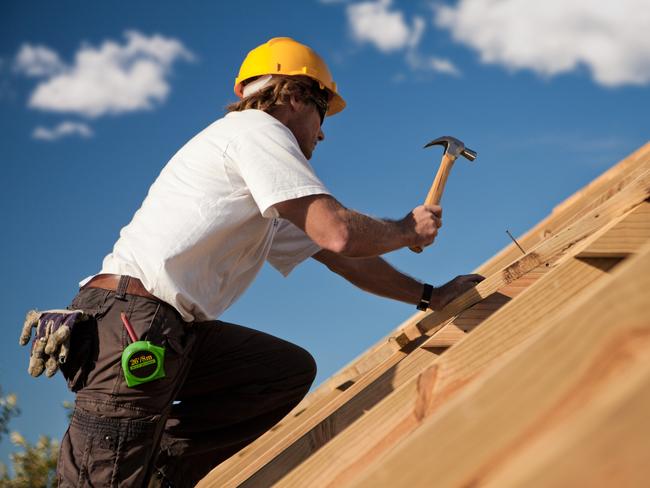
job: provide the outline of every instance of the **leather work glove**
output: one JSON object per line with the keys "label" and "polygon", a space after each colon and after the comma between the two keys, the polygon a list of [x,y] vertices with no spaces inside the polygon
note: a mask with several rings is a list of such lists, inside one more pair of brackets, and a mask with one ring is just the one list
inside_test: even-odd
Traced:
{"label": "leather work glove", "polygon": [[35,329],[35,335],[33,339],[28,370],[29,374],[35,377],[40,376],[45,371],[47,377],[52,377],[56,372],[60,364],[64,364],[69,354],[71,333],[77,323],[89,320],[89,315],[80,310],[49,310],[41,312],[34,310],[27,312],[25,321],[19,341],[20,345],[24,346],[29,342],[33,329]]}

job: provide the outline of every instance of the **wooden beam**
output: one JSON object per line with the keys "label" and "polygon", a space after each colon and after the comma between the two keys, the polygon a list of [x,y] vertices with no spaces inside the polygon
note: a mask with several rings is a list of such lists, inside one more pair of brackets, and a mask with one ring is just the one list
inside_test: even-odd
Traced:
{"label": "wooden beam", "polygon": [[400,331],[393,339],[402,347],[422,335],[422,333],[440,328],[440,324],[493,293],[506,284],[517,279],[533,269],[560,254],[565,253],[593,234],[607,222],[620,217],[650,196],[650,170],[646,170],[622,191],[598,207],[586,214],[578,221],[561,231],[551,239],[544,241],[525,255],[503,269],[501,273],[495,273],[475,287],[456,299],[441,311],[426,316],[416,324],[410,324]]}
{"label": "wooden beam", "polygon": [[610,232],[598,239],[580,253],[580,257],[623,257],[633,253],[644,243],[650,240],[650,202],[645,201],[635,209],[634,213],[620,223]]}
{"label": "wooden beam", "polygon": [[[303,425],[317,423],[314,419],[320,415],[328,404],[336,405],[342,402],[332,403],[340,394],[356,382],[347,380],[344,375],[340,374],[329,380],[330,388],[319,388],[316,394],[301,403],[279,423],[252,444],[221,464],[218,469],[222,471],[240,472],[240,465],[249,463],[248,459],[252,457],[260,459],[260,453],[267,452],[279,443],[285,442],[285,437]],[[546,272],[549,268],[540,268],[504,287],[500,293],[496,293],[450,320],[448,326],[434,334],[434,340],[426,345],[428,349],[437,353],[461,339],[465,334],[499,308],[511,298],[517,295]],[[384,361],[378,365],[384,369],[393,368],[409,353],[384,342],[383,356],[377,354],[367,359],[375,361],[380,357]],[[365,369],[372,369],[360,361],[355,365],[354,376],[355,380],[363,374]],[[370,382],[366,381],[355,388],[346,398],[367,386]],[[377,372],[367,380],[375,381],[378,377]],[[397,381],[403,376],[398,374]]]}
{"label": "wooden beam", "polygon": [[[543,488],[555,486],[605,488],[616,486],[645,488],[648,484],[650,453],[648,442],[650,438],[650,423],[647,419],[650,411],[650,359],[646,353],[645,361],[616,382],[611,382],[577,414],[567,418],[558,425],[551,427],[532,443],[513,455],[501,469],[492,475],[485,486],[496,488],[524,486],[528,488]],[[634,348],[647,347],[647,337],[641,338],[646,344],[635,344]]]}
{"label": "wooden beam", "polygon": [[466,333],[464,330],[454,323],[450,322],[433,335],[427,343],[428,347],[435,348],[446,348],[453,345],[465,337]]}
{"label": "wooden beam", "polygon": [[[556,206],[551,214],[517,240],[529,249],[537,245],[540,241],[549,238],[568,223],[576,220],[587,211],[591,210],[622,190],[645,169],[650,168],[650,144],[649,142],[608,170],[560,204]],[[310,394],[288,417],[303,413],[317,401],[322,402],[336,395],[357,378],[388,359],[396,347],[386,348],[388,338],[396,336],[404,328],[421,321],[427,314],[418,312],[401,324],[385,338],[381,340],[342,368]],[[518,257],[519,253],[514,244],[510,244],[474,271],[487,276],[497,271]],[[277,426],[277,430],[283,430],[285,423]]]}
{"label": "wooden beam", "polygon": [[[421,422],[425,416],[417,415],[421,392],[420,384],[423,380],[421,376],[411,380],[375,407],[371,411],[283,479],[279,486],[337,486],[386,449],[405,436]],[[583,289],[610,270],[620,260],[616,259],[590,258],[565,260],[555,269],[519,297],[516,302],[500,310],[492,320],[486,320],[483,324],[483,330],[495,327],[495,334],[506,333],[511,336],[517,336],[503,327],[513,320],[520,321],[518,325],[523,331],[519,341],[523,340],[527,326],[529,334],[533,332],[536,324],[572,299]],[[488,361],[503,355],[503,351],[489,351],[481,348],[487,340],[479,333],[467,339],[467,344],[478,344],[468,356],[456,361],[459,365],[466,361],[471,365],[469,369],[455,369],[436,385],[436,391],[445,390],[445,383],[466,385],[477,375],[476,362],[468,358],[472,355],[482,354],[483,360]],[[614,242],[608,234],[616,235],[631,222],[636,222],[646,209],[644,202],[605,228],[604,233],[595,233],[591,239],[595,242],[605,239]],[[420,347],[443,346],[446,330],[455,334],[463,334],[457,325],[465,322],[462,317],[458,317]],[[454,362],[454,357],[461,345],[439,358],[431,361],[429,368],[439,368],[448,362]],[[516,285],[535,282],[540,275],[531,273],[518,281]],[[494,336],[489,339],[500,345],[505,339]],[[638,245],[630,251],[637,252],[642,243],[635,240]],[[508,294],[512,297],[516,296],[512,287]]]}
{"label": "wooden beam", "polygon": [[[561,203],[554,208],[551,214],[525,233],[516,239],[528,252],[541,242],[553,236],[565,227],[578,220],[586,213],[597,207],[622,190],[644,171],[650,168],[650,141],[637,150]],[[521,254],[513,242],[484,264],[479,272],[485,275],[490,275],[499,271],[513,261]]]}
{"label": "wooden beam", "polygon": [[[535,333],[539,322],[555,312],[583,290],[606,275],[606,271],[574,259],[549,272],[514,300],[493,315],[463,341],[438,358],[432,358],[406,383],[296,469],[289,473],[278,485],[283,487],[320,486],[342,486],[362,470],[364,466],[374,461],[413,431],[439,408],[465,388],[487,367]],[[619,260],[602,260],[604,269],[611,268]],[[415,360],[422,351],[414,351],[403,363]],[[434,335],[426,344],[436,340]]]}
{"label": "wooden beam", "polygon": [[[371,371],[318,410],[310,409],[292,422],[290,429],[284,429],[281,434],[259,439],[239,453],[216,468],[201,482],[200,487],[269,486],[312,454],[363,415],[391,392],[415,376],[442,352],[443,348],[430,344],[424,349],[417,349],[417,345],[412,345],[410,350],[398,350],[385,362]],[[504,297],[513,298],[524,290],[524,285],[534,283],[534,277],[542,276],[546,270],[540,272],[508,285],[501,292]],[[501,306],[508,301],[501,299],[496,301],[489,307],[478,305],[476,310],[471,309],[465,312],[472,316],[472,321],[478,321],[481,313],[485,319],[494,313],[497,305]],[[468,322],[461,313],[455,320]]]}
{"label": "wooden beam", "polygon": [[[551,432],[559,433],[564,428],[572,429],[572,423],[588,410],[620,393],[619,384],[627,382],[628,377],[644,382],[650,366],[650,250],[650,245],[613,270],[612,275],[602,280],[575,300],[573,305],[540,325],[540,333],[527,341],[429,419],[426,423],[379,462],[374,463],[349,486],[362,487],[393,486],[435,486],[440,488],[466,486],[483,486],[506,471],[509,462],[521,452],[530,452]],[[647,412],[634,417],[633,423],[642,432],[647,429]],[[617,445],[594,455],[596,462],[605,463]],[[631,478],[641,479],[642,473],[620,473],[615,476],[619,480],[629,474]],[[640,438],[634,437],[631,444],[640,445]]]}
{"label": "wooden beam", "polygon": [[[421,365],[410,361],[397,367],[409,351],[395,351],[388,343],[386,347],[395,353],[387,360],[363,376],[345,391],[332,398],[328,398],[316,408],[310,408],[299,416],[288,420],[284,429],[269,433],[217,468],[206,479],[210,484],[204,486],[231,486],[225,484],[235,479],[233,487],[251,477],[269,463],[272,463],[256,476],[266,476],[266,473],[274,473],[272,477],[286,473],[286,459],[295,452],[299,452],[298,459],[302,460],[314,450],[314,446],[319,446],[352,422],[364,411],[370,408],[386,395],[385,385],[396,379],[392,376],[400,377],[402,382],[416,374],[409,368],[414,367],[421,368]],[[583,240],[594,231],[593,219],[600,225],[604,225],[629,206],[629,200],[640,199],[641,190],[650,178],[647,171],[643,179],[638,180],[624,191],[602,205],[597,216],[592,213],[576,224],[575,228],[579,230],[571,236],[577,240]],[[523,267],[515,271],[509,271],[504,279],[501,275],[490,286],[507,287],[526,273]],[[561,256],[563,252],[571,252],[577,249],[574,242],[565,237],[562,241],[564,248],[553,255]],[[338,427],[332,428],[331,416],[341,408],[343,412],[335,418],[344,420]],[[452,319],[453,315],[434,325],[428,333],[432,334]],[[312,450],[303,450],[303,445],[310,445]],[[425,336],[415,339],[420,342],[429,338]],[[330,433],[330,437],[324,436],[322,432]],[[550,257],[546,264],[553,262]],[[283,452],[296,443],[289,451]],[[437,320],[443,320],[438,315]]]}
{"label": "wooden beam", "polygon": [[[552,213],[518,239],[527,249],[532,249],[541,241],[550,237],[569,223],[574,221],[586,212],[594,208],[624,189],[644,169],[650,168],[650,142],[643,146],[606,171],[597,178],[555,207]],[[348,385],[352,381],[384,361],[394,352],[384,346],[389,338],[398,335],[399,331],[411,324],[420,322],[426,313],[418,312],[401,324],[385,338],[381,340],[342,368],[310,394],[293,412],[302,413],[317,400],[337,394],[341,385]],[[516,259],[520,253],[513,243],[473,271],[487,276],[499,270]]]}

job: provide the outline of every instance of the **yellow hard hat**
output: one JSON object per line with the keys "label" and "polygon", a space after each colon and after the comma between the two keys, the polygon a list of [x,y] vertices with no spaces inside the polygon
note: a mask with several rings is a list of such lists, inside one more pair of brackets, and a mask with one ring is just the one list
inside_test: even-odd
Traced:
{"label": "yellow hard hat", "polygon": [[331,94],[327,115],[332,116],[345,108],[346,104],[342,97],[338,94],[337,87],[326,64],[318,54],[307,46],[287,37],[276,37],[250,51],[241,65],[234,87],[234,93],[242,99],[242,92],[243,82],[251,78],[264,75],[300,75],[307,76],[319,82],[320,86]]}

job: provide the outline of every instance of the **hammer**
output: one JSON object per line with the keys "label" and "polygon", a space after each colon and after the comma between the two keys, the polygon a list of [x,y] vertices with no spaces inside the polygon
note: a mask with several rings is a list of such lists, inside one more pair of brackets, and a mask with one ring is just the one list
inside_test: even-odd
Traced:
{"label": "hammer", "polygon": [[[448,136],[443,136],[433,140],[424,146],[424,149],[435,145],[443,145],[445,149],[440,166],[429,192],[425,200],[424,205],[439,205],[448,176],[455,161],[459,156],[463,156],[470,161],[474,161],[477,156],[476,152],[465,147],[464,143],[454,137]],[[420,253],[423,249],[417,245],[409,248],[412,252]]]}

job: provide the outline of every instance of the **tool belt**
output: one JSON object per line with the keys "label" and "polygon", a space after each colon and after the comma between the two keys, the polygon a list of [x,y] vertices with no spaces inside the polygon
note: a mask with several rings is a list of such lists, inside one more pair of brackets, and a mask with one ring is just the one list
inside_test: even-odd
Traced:
{"label": "tool belt", "polygon": [[[93,288],[97,288],[116,292],[118,296],[122,297],[126,294],[136,295],[164,303],[164,302],[147,291],[140,280],[133,277],[110,274],[98,274],[87,283],[80,289]],[[121,277],[126,279],[121,281]]]}

